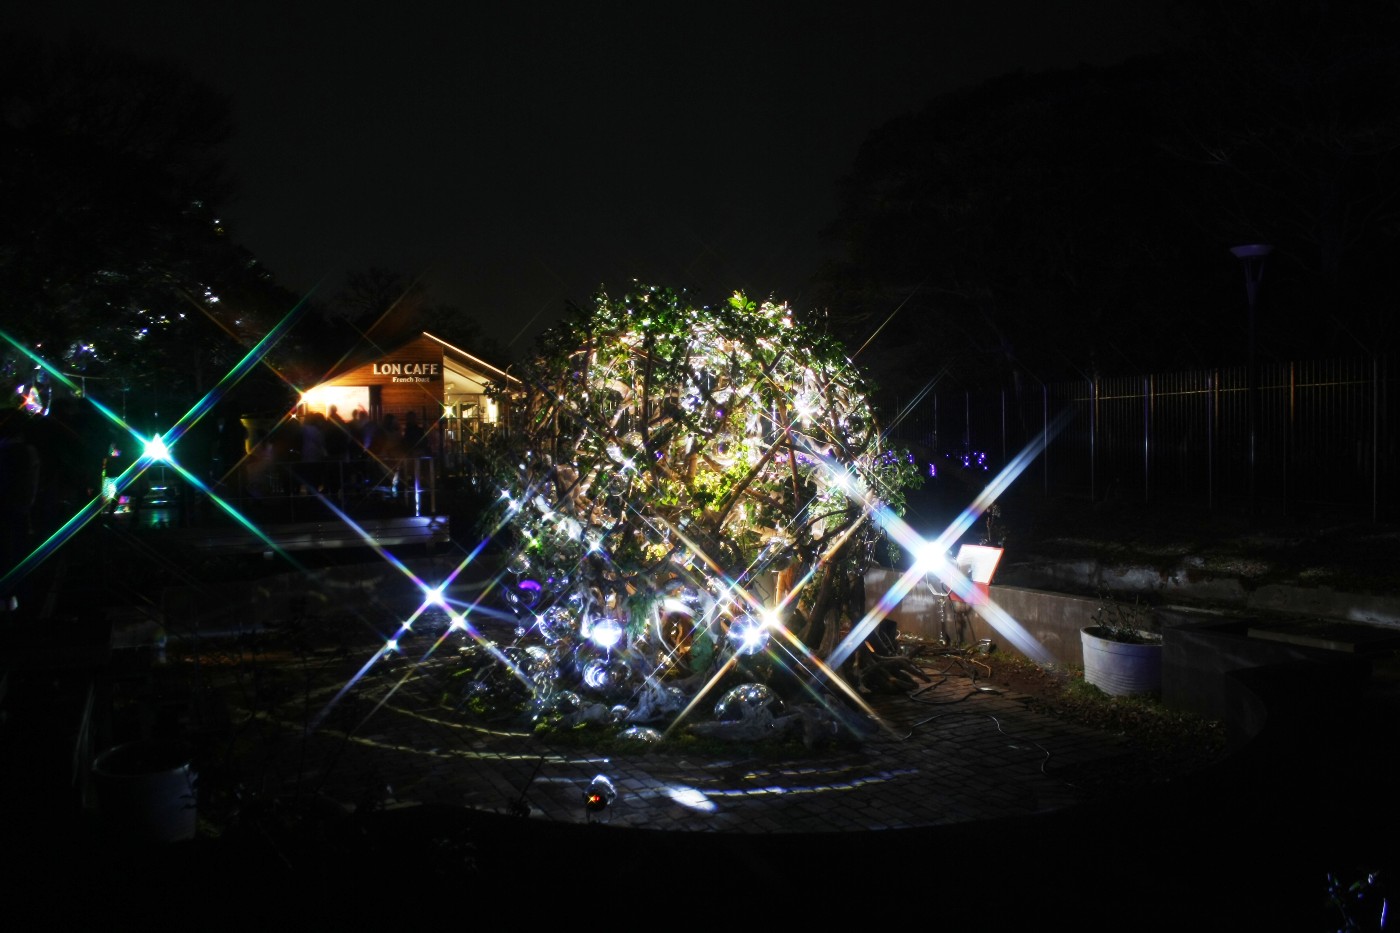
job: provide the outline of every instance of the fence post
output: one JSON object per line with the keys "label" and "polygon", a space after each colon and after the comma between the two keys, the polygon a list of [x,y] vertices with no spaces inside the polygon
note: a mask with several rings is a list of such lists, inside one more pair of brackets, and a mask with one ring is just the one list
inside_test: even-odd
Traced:
{"label": "fence post", "polygon": [[1381,442],[1380,431],[1380,413],[1382,400],[1379,361],[1379,354],[1372,354],[1372,375],[1373,391],[1372,414],[1372,523],[1378,523],[1380,514],[1379,503],[1379,469],[1380,465],[1379,452]]}
{"label": "fence post", "polygon": [[1152,398],[1152,376],[1143,377],[1143,478],[1144,504],[1151,504],[1151,420]]}
{"label": "fence post", "polygon": [[1001,457],[1000,462],[1003,466],[1008,463],[1007,450],[1007,410],[1006,389],[1002,388],[1000,393],[1001,409]]}
{"label": "fence post", "polygon": [[[1106,400],[1102,375],[1090,372],[1059,383],[1042,383],[1042,486],[1047,497],[1069,482],[1072,494],[1082,493],[1087,465],[1090,501],[1099,502],[1130,482],[1132,431],[1141,431],[1139,487],[1144,505],[1174,502],[1177,490],[1194,497],[1205,480],[1205,507],[1212,513],[1241,511],[1249,502],[1247,373],[1243,367],[1217,366],[1181,374],[1142,374],[1111,378]],[[1344,371],[1336,373],[1309,361],[1280,361],[1276,368],[1261,367],[1262,422],[1255,440],[1273,440],[1255,451],[1263,455],[1255,503],[1293,517],[1317,495],[1323,505],[1348,506],[1357,520],[1379,522],[1396,514],[1400,439],[1396,426],[1397,383],[1389,374],[1393,357],[1377,352],[1368,367],[1364,359],[1349,360]],[[1017,430],[1033,431],[1015,388],[998,388],[1004,445],[1013,445],[1011,417],[1017,417]],[[955,417],[950,428],[969,453],[989,439],[973,437],[987,425],[969,420],[960,432]],[[1074,431],[1051,437],[1051,402],[1059,409],[1056,419],[1073,414]],[[1336,474],[1328,461],[1334,439],[1346,447],[1342,474]],[[1048,459],[1052,442],[1067,458],[1065,470],[1055,473]],[[1132,412],[1132,381],[1140,386],[1139,412]],[[1162,469],[1162,500],[1157,495],[1159,465]]]}
{"label": "fence post", "polygon": [[938,395],[935,391],[933,395],[933,436],[932,440],[933,452],[936,456],[942,453],[941,449],[939,416]]}
{"label": "fence post", "polygon": [[1215,508],[1215,494],[1216,462],[1215,462],[1219,396],[1219,370],[1207,374],[1206,412],[1207,456],[1207,510],[1213,512]]}
{"label": "fence post", "polygon": [[1048,428],[1049,424],[1049,409],[1048,386],[1042,382],[1042,446],[1041,450],[1044,494],[1048,499],[1050,492],[1050,475],[1048,458],[1049,444]]}
{"label": "fence post", "polygon": [[436,499],[436,461],[432,458],[428,458],[428,477],[429,499],[429,514],[434,517],[438,515]]}
{"label": "fence post", "polygon": [[965,428],[964,439],[964,448],[963,452],[964,456],[970,456],[973,450],[972,443],[972,429],[970,395],[970,390],[965,390],[964,423]]}
{"label": "fence post", "polygon": [[1097,440],[1099,413],[1099,378],[1096,373],[1091,379],[1090,406],[1089,450],[1090,458],[1090,502],[1098,502],[1097,473]]}
{"label": "fence post", "polygon": [[1283,503],[1282,509],[1284,517],[1291,517],[1294,513],[1293,503],[1294,495],[1295,452],[1294,441],[1296,433],[1296,404],[1297,388],[1296,361],[1290,361],[1288,365],[1288,381],[1283,443],[1284,448],[1283,485],[1282,495]]}

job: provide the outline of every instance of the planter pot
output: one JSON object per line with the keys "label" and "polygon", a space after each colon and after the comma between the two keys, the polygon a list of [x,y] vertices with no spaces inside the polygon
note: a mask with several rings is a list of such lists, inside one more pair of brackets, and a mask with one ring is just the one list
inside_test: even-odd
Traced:
{"label": "planter pot", "polygon": [[1159,637],[1143,633],[1150,641],[1144,644],[1131,644],[1100,637],[1098,626],[1089,626],[1081,630],[1085,680],[1109,695],[1118,696],[1131,696],[1158,693],[1161,688],[1161,666],[1162,644]]}
{"label": "planter pot", "polygon": [[153,741],[138,741],[109,749],[97,758],[92,769],[99,812],[105,825],[117,837],[137,842],[160,843],[190,840],[195,837],[197,821],[195,778],[188,757],[177,746]]}

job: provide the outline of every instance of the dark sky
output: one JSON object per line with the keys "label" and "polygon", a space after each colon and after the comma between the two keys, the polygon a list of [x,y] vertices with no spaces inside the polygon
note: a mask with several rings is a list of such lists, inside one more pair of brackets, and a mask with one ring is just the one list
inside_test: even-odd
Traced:
{"label": "dark sky", "polygon": [[1106,0],[982,0],[958,3],[539,3],[527,4],[187,2],[37,4],[2,17],[53,38],[76,26],[119,47],[173,59],[233,100],[238,134],[230,158],[243,192],[224,217],[232,234],[293,290],[333,294],[347,270],[381,266],[424,278],[436,298],[473,312],[498,340],[527,339],[557,316],[567,300],[586,301],[600,283],[615,288],[632,278],[691,289],[707,300],[741,289],[802,304],[806,282],[819,262],[818,231],[835,216],[835,186],[869,131],[936,94],[1012,71],[1111,63],[1151,48],[1162,26],[1145,4]]}

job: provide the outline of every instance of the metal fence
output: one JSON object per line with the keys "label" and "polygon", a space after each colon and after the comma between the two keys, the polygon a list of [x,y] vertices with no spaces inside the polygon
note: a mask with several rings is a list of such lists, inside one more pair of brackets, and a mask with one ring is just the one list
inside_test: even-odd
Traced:
{"label": "metal fence", "polygon": [[907,410],[890,432],[895,443],[906,445],[933,462],[968,463],[983,459],[997,469],[1027,449],[1035,454],[1018,483],[1038,485],[1048,495],[1157,504],[1181,503],[1213,509],[1249,509],[1268,514],[1285,514],[1320,506],[1372,521],[1400,517],[1400,436],[1395,423],[1398,389],[1389,357],[1367,359],[1261,364],[1253,381],[1246,367],[1128,377],[1104,377],[990,391],[932,391]]}
{"label": "metal fence", "polygon": [[[369,457],[354,461],[286,462],[261,458],[256,451],[220,478],[213,478],[210,489],[245,520],[272,525],[326,520],[433,516],[439,513],[439,477],[432,457],[406,458],[386,463]],[[121,494],[111,489],[111,513],[140,527],[228,525],[242,523],[163,463],[156,463]]]}

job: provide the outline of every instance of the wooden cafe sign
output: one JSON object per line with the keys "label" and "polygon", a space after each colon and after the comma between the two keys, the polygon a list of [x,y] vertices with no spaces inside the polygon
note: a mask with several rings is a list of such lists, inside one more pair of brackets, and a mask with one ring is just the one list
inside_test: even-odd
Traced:
{"label": "wooden cafe sign", "polygon": [[442,376],[442,360],[418,362],[372,362],[371,375],[385,377],[392,383],[425,383],[440,380]]}

